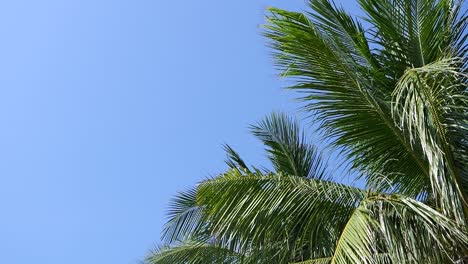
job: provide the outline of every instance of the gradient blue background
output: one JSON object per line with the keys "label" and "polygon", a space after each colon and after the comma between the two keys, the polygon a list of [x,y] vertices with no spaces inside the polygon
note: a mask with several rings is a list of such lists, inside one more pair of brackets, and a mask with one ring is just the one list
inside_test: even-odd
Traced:
{"label": "gradient blue background", "polygon": [[[46,264],[87,264],[102,263],[123,264],[138,263],[158,241],[168,200],[176,192],[194,184],[205,176],[218,173],[224,169],[222,143],[228,142],[253,164],[265,162],[259,144],[247,132],[247,126],[273,110],[294,111],[299,105],[291,102],[294,95],[281,89],[285,84],[280,81],[272,65],[265,39],[260,34],[266,7],[273,6],[294,10],[306,8],[303,0],[187,1],[114,0],[53,0],[37,1],[15,0],[0,2],[0,263],[17,264],[35,263]],[[354,1],[346,1],[346,8],[357,13]]]}

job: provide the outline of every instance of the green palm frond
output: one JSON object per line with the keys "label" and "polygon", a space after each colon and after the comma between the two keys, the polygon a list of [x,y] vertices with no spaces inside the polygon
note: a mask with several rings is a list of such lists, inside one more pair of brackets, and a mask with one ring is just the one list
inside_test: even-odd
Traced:
{"label": "green palm frond", "polygon": [[185,242],[176,246],[170,247],[159,247],[146,259],[146,263],[151,264],[235,264],[242,263],[243,257],[242,255],[231,251],[208,243],[192,242]]}
{"label": "green palm frond", "polygon": [[[275,9],[271,9],[266,35],[271,41],[271,45],[275,51],[277,65],[284,70],[285,75],[295,78],[297,84],[290,88],[299,90],[307,94],[303,98],[307,103],[306,109],[315,113],[326,136],[335,140],[336,145],[345,150],[355,167],[367,172],[370,182],[375,181],[375,176],[384,176],[403,192],[415,196],[429,188],[428,165],[419,149],[411,147],[406,136],[395,124],[392,117],[390,104],[392,80],[387,77],[384,69],[373,56],[361,25],[341,10],[335,8],[326,1],[310,1],[313,16],[309,17],[302,14]],[[399,177],[402,175],[412,175],[412,177]]]}
{"label": "green palm frond", "polygon": [[[199,203],[205,205],[207,217],[212,225],[212,232],[218,236],[226,238],[233,249],[244,250],[249,248],[260,249],[278,241],[290,241],[281,249],[286,255],[281,259],[287,261],[293,251],[300,251],[304,254],[309,255],[313,253],[315,258],[332,254],[334,240],[359,202],[365,195],[364,191],[351,187],[323,180],[308,179],[302,177],[272,174],[263,176],[253,175],[243,175],[234,170],[221,176],[200,184],[197,198]],[[305,253],[301,251],[307,249]]]}
{"label": "green palm frond", "polygon": [[439,261],[445,261],[454,256],[462,256],[467,253],[468,239],[467,231],[464,227],[423,203],[404,196],[367,192],[355,188],[321,180],[306,179],[301,177],[278,175],[243,175],[234,170],[219,177],[201,183],[197,200],[206,207],[207,218],[212,225],[211,233],[224,238],[223,246],[240,252],[261,250],[277,243],[284,243],[278,251],[275,259],[281,263],[297,259],[313,259],[331,257],[330,263],[411,263],[416,260]]}
{"label": "green palm frond", "polygon": [[330,262],[332,264],[361,263],[378,263],[375,257],[377,253],[377,248],[375,234],[377,223],[371,216],[371,212],[367,207],[366,201],[365,200],[361,202],[360,206],[356,208],[343,229],[338,241],[332,258]]}
{"label": "green palm frond", "polygon": [[172,243],[178,241],[182,241],[192,237],[196,236],[196,233],[200,233],[204,224],[202,217],[202,207],[198,205],[196,200],[197,190],[196,188],[192,188],[184,192],[181,192],[172,199],[169,205],[168,220],[163,228],[162,239],[168,243]]}
{"label": "green palm frond", "polygon": [[460,19],[459,14],[461,7],[463,1],[443,0],[359,0],[360,5],[366,13],[368,22],[372,25],[372,41],[379,45],[382,57],[382,61],[387,66],[386,70],[394,76],[394,78],[399,78],[408,67],[420,67],[438,60],[448,55],[457,56],[459,49],[459,45],[464,33],[461,30],[459,23]]}
{"label": "green palm frond", "polygon": [[320,179],[327,177],[323,160],[321,155],[317,149],[307,141],[304,131],[301,130],[297,121],[293,118],[281,113],[273,113],[251,127],[251,132],[264,143],[268,156],[274,167],[276,172],[281,172],[285,174],[290,175]]}
{"label": "green palm frond", "polygon": [[229,168],[234,169],[238,168],[243,170],[249,173],[251,173],[251,172],[248,168],[248,167],[244,161],[236,151],[228,145],[226,143],[224,146],[224,149],[228,156],[228,160],[227,158],[226,163],[227,164]]}

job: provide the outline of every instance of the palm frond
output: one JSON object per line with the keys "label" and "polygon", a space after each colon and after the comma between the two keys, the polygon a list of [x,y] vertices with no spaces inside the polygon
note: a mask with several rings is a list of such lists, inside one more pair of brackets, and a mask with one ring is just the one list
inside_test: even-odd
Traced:
{"label": "palm frond", "polygon": [[283,261],[289,261],[291,256],[297,256],[294,252],[299,252],[307,257],[318,257],[329,256],[333,251],[335,240],[350,215],[365,193],[359,189],[323,180],[308,179],[302,177],[282,175],[243,175],[234,170],[222,176],[203,182],[199,187],[197,199],[199,203],[205,205],[207,217],[212,225],[212,232],[218,236],[225,238],[232,250],[259,249],[281,242],[282,249],[277,252],[285,255],[277,257]]}
{"label": "palm frond", "polygon": [[394,103],[392,109],[395,120],[399,122],[401,129],[407,131],[412,144],[421,146],[426,157],[429,161],[432,191],[442,211],[460,221],[464,221],[466,216],[463,212],[464,208],[468,209],[468,198],[464,192],[462,178],[468,177],[465,166],[457,166],[454,153],[467,150],[466,140],[459,140],[467,135],[466,127],[460,125],[459,117],[463,117],[468,111],[468,97],[466,91],[466,84],[459,81],[468,76],[458,69],[458,59],[446,59],[417,68],[408,69],[398,83],[394,92]]}
{"label": "palm frond", "polygon": [[171,247],[167,246],[159,247],[147,257],[145,263],[150,264],[222,264],[237,264],[242,263],[243,256],[242,255],[220,247],[206,243],[188,241]]}
{"label": "palm frond", "polygon": [[468,229],[464,226],[449,218],[431,207],[413,199],[399,195],[391,195],[377,194],[368,198],[371,210],[374,217],[379,223],[379,236],[382,240],[378,243],[380,250],[388,254],[388,256],[392,263],[454,263],[458,259],[468,254]]}
{"label": "palm frond", "polygon": [[182,241],[195,236],[195,233],[199,232],[204,224],[202,217],[202,207],[198,205],[196,200],[197,192],[197,188],[192,188],[186,191],[181,192],[172,199],[169,205],[168,220],[163,228],[162,239],[169,244],[178,241]]}
{"label": "palm frond", "polygon": [[247,173],[251,173],[251,172],[248,168],[248,167],[244,161],[236,151],[227,144],[225,144],[224,147],[224,149],[228,156],[228,159],[225,161],[229,168],[233,169],[238,168],[243,170],[247,172]]}
{"label": "palm frond", "polygon": [[[292,263],[290,264],[330,264],[333,258],[334,257],[327,257],[325,258],[321,258],[304,261],[300,262]],[[378,253],[378,254],[374,256],[376,263],[384,264],[388,264],[392,263],[388,257],[388,254],[384,253]]]}
{"label": "palm frond", "polygon": [[369,193],[351,215],[336,242],[336,246],[332,256],[323,258],[307,260],[299,263],[303,264],[326,263],[336,263],[340,264],[351,263],[377,263],[381,264],[398,263],[452,263],[468,254],[468,231],[465,226],[461,225],[432,208],[411,198],[398,195],[390,195],[379,193]]}
{"label": "palm frond", "polygon": [[367,207],[365,199],[354,211],[343,230],[337,242],[336,248],[330,263],[333,264],[360,263],[364,263],[368,264],[373,263],[378,263],[378,259],[374,257],[378,253],[375,236],[375,229],[378,223],[371,217],[371,212]]}
{"label": "palm frond", "polygon": [[313,259],[305,261],[290,263],[293,264],[329,264],[331,262],[332,258],[333,257],[324,257],[326,258],[321,258]]}
{"label": "palm frond", "polygon": [[296,120],[282,113],[272,113],[257,124],[251,126],[252,133],[263,142],[269,155],[268,156],[274,167],[275,171],[290,175],[320,179],[327,177],[324,164],[323,159],[317,148],[310,144],[307,140],[304,131],[301,130]]}
{"label": "palm frond", "polygon": [[[363,27],[340,9],[336,9],[327,0],[310,1],[312,9],[311,16],[298,13],[275,9],[270,9],[271,13],[265,34],[271,41],[271,45],[275,52],[276,63],[284,72],[285,76],[293,77],[298,83],[291,88],[306,93],[303,99],[307,102],[306,109],[316,114],[324,133],[330,138],[335,139],[336,145],[343,149],[356,168],[366,172],[369,182],[377,181],[375,177],[385,177],[402,192],[414,196],[429,190],[428,165],[420,149],[411,146],[407,137],[394,123],[390,108],[391,93],[395,82],[386,73],[386,69],[379,63],[378,58],[370,49]],[[404,177],[400,175],[412,175],[412,177]]]}
{"label": "palm frond", "polygon": [[462,1],[444,0],[359,0],[360,5],[366,13],[366,19],[372,26],[372,41],[381,48],[382,62],[385,63],[388,74],[398,79],[408,67],[413,67],[417,68],[441,59],[448,56],[455,56],[460,50],[459,44],[463,37],[462,28],[458,24],[461,19],[459,15]]}

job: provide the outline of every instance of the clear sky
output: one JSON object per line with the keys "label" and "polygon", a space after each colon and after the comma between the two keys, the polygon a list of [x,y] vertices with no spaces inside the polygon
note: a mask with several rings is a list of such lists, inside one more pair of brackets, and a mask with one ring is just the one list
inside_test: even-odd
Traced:
{"label": "clear sky", "polygon": [[[192,1],[120,0],[16,0],[0,2],[0,258],[0,263],[17,264],[103,264],[136,264],[158,242],[168,199],[178,191],[192,185],[206,176],[224,170],[222,144],[227,141],[252,163],[264,162],[258,143],[247,132],[247,126],[273,110],[294,111],[298,105],[291,102],[292,94],[284,91],[273,67],[264,39],[260,34],[266,6],[274,6],[296,10],[306,7],[302,0],[255,0],[233,1],[206,0]],[[347,1],[347,6],[354,6],[354,1]]]}

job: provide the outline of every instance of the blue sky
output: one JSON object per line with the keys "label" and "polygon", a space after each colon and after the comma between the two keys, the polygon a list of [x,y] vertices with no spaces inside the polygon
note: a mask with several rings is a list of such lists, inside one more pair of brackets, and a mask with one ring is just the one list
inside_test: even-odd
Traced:
{"label": "blue sky", "polygon": [[[168,200],[176,192],[194,184],[205,176],[218,173],[224,169],[222,144],[228,142],[253,164],[265,162],[259,144],[247,132],[246,127],[273,110],[294,111],[298,105],[290,101],[295,96],[281,89],[284,84],[278,79],[263,38],[260,34],[266,6],[298,10],[305,7],[303,0],[195,1],[106,0],[52,0],[38,1],[16,0],[0,2],[0,180],[0,263],[81,264],[107,263],[120,264],[137,263],[158,242]],[[355,13],[354,0],[346,4]]]}

